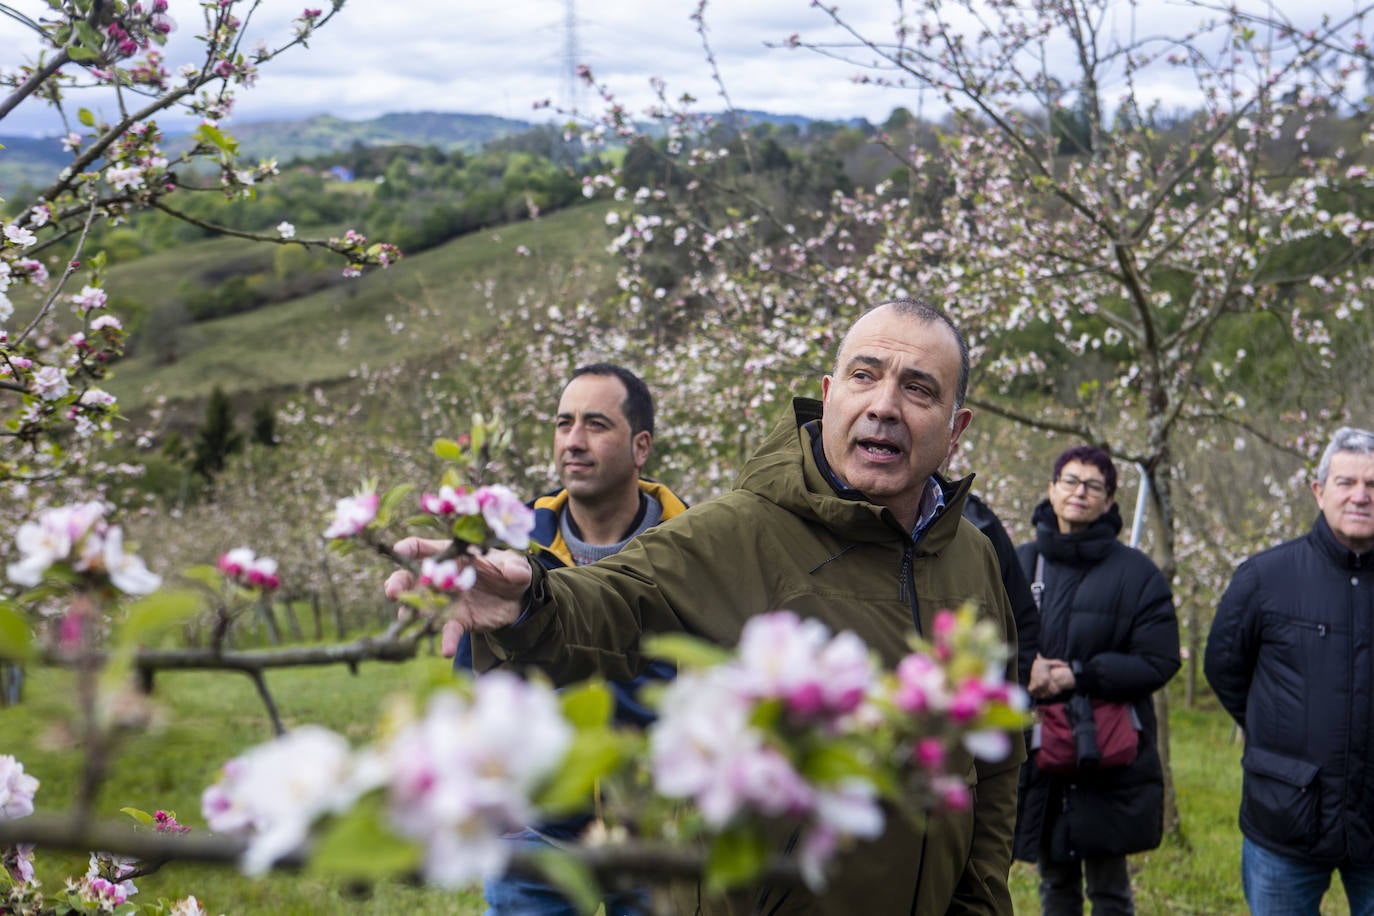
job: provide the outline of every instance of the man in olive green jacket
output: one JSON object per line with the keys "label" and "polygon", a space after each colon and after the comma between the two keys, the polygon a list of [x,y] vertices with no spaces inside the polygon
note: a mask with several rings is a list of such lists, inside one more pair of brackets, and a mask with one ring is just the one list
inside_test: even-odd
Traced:
{"label": "man in olive green jacket", "polygon": [[[824,403],[798,398],[793,411],[747,464],[734,491],[657,526],[612,558],[580,569],[547,571],[515,554],[478,560],[479,584],[453,609],[457,627],[471,632],[478,668],[508,663],[539,668],[561,683],[599,674],[608,678],[632,678],[650,661],[639,650],[644,632],[684,631],[732,647],[751,616],[781,607],[822,621],[835,631],[852,630],[892,666],[907,652],[906,635],[915,629],[931,634],[935,612],[971,601],[1001,627],[1012,650],[1007,679],[1015,681],[1015,628],[992,545],[960,514],[972,478],[949,484],[934,473],[971,418],[962,405],[968,370],[966,343],[942,312],[909,300],[883,304],[857,321],[842,344],[834,374],[823,381]],[[702,912],[921,914],[1013,912],[1007,887],[1018,771],[1025,750],[1017,733],[1012,756],[997,763],[954,760],[973,790],[973,809],[920,819],[890,808],[885,835],[842,856],[822,897],[798,888],[761,888],[739,898],[700,900]],[[416,541],[397,546],[415,556],[424,550]],[[399,592],[404,583],[393,576],[387,593]]]}

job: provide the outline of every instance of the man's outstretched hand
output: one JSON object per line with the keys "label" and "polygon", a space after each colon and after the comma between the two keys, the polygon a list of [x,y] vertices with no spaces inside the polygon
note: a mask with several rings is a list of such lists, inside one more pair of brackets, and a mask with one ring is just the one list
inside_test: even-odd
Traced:
{"label": "man's outstretched hand", "polygon": [[[449,617],[442,629],[441,652],[447,658],[456,653],[460,636],[465,632],[484,632],[513,624],[519,618],[532,577],[529,561],[523,554],[509,551],[492,551],[484,555],[459,557],[459,562],[470,566],[477,572],[477,581],[472,589],[464,593],[450,606]],[[451,542],[447,540],[410,537],[397,542],[393,549],[400,556],[416,560],[436,556],[448,549]],[[384,591],[388,599],[397,600],[400,595],[415,588],[415,578],[408,570],[396,570],[385,580]]]}

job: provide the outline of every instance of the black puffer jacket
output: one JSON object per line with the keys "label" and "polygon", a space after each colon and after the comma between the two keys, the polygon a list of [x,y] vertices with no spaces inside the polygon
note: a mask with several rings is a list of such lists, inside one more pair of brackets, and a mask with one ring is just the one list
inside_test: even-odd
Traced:
{"label": "black puffer jacket", "polygon": [[1061,535],[1051,504],[1045,500],[1035,509],[1036,542],[1020,545],[1017,555],[1028,580],[1033,581],[1037,554],[1044,553],[1044,588],[1040,611],[1040,655],[1080,663],[1076,690],[1093,698],[1132,702],[1143,727],[1137,760],[1125,767],[1070,777],[1044,774],[1030,761],[1023,767],[1015,845],[1016,858],[1036,862],[1044,849],[1052,861],[1068,861],[1079,857],[1122,855],[1156,847],[1162,837],[1163,775],[1157,748],[1157,724],[1150,695],[1165,685],[1180,666],[1178,626],[1169,586],[1155,564],[1141,552],[1116,541],[1122,522],[1115,504],[1085,532]]}
{"label": "black puffer jacket", "polygon": [[1309,533],[1253,556],[1240,565],[1219,604],[1205,652],[1205,674],[1223,706],[1245,730],[1244,785],[1239,821],[1243,833],[1257,844],[1277,853],[1322,864],[1374,866],[1374,593],[1374,551],[1356,555],[1337,540],[1320,514]]}

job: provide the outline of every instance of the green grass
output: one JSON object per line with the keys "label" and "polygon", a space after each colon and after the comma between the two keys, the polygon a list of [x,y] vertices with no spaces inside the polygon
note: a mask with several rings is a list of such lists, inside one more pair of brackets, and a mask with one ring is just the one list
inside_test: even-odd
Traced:
{"label": "green grass", "polygon": [[[613,280],[604,221],[609,204],[595,203],[556,212],[543,218],[477,232],[405,259],[392,267],[282,303],[219,319],[185,326],[179,331],[176,362],[161,365],[149,354],[122,360],[107,386],[127,409],[137,409],[160,393],[174,399],[203,397],[217,384],[229,393],[333,381],[343,378],[363,364],[380,367],[437,354],[453,343],[453,332],[464,325],[487,320],[484,305],[489,295],[500,306],[514,305],[525,295],[569,304],[607,289]],[[201,277],[233,262],[242,273],[271,272],[275,246],[230,238],[196,243],[113,268],[107,287],[113,294],[142,302],[152,310],[173,300],[183,277]]]}
{"label": "green grass", "polygon": [[[232,756],[271,737],[270,724],[249,678],[232,674],[189,672],[160,674],[154,696],[163,720],[162,727],[127,737],[97,803],[101,814],[117,818],[120,807],[174,809],[181,821],[201,831],[200,793],[215,780],[219,766]],[[390,883],[360,890],[339,881],[286,873],[251,880],[228,868],[173,863],[155,874],[138,880],[137,903],[195,895],[211,913],[312,915],[327,912],[419,914],[476,914],[483,910],[480,893],[447,891]],[[285,669],[268,673],[267,680],[287,727],[312,721],[327,725],[359,744],[370,738],[386,697],[449,665],[444,659],[424,658],[405,664],[364,664],[355,677],[342,667]],[[72,745],[67,727],[72,710],[72,675],[51,669],[31,669],[22,704],[0,710],[0,753],[14,754],[42,784],[35,799],[37,812],[56,814],[66,810],[79,774],[81,755]],[[66,875],[86,873],[86,855],[38,850],[34,859],[45,889],[57,889]]]}
{"label": "green grass", "polygon": [[[1182,841],[1169,838],[1160,849],[1130,858],[1138,913],[1144,915],[1238,916],[1246,912],[1239,877],[1240,835],[1235,823],[1240,789],[1240,743],[1233,738],[1230,720],[1212,704],[1196,710],[1172,710],[1172,746],[1177,795],[1184,825]],[[132,735],[123,747],[99,802],[102,813],[114,814],[121,806],[174,809],[183,821],[203,830],[198,800],[202,789],[214,781],[219,765],[233,755],[271,736],[266,716],[249,679],[234,674],[194,673],[160,674],[155,694],[164,722],[160,730]],[[303,914],[320,912],[454,914],[479,913],[483,907],[477,892],[456,893],[389,883],[362,891],[334,881],[289,873],[250,880],[225,867],[174,865],[139,881],[141,900],[196,894],[212,911],[251,914]],[[267,676],[287,726],[319,722],[346,735],[358,745],[369,740],[385,698],[446,668],[447,661],[426,657],[403,665],[367,664],[354,677],[341,667],[280,670]],[[49,669],[33,670],[22,705],[0,711],[0,752],[16,755],[43,784],[37,797],[38,811],[63,811],[76,783],[80,759],[64,730],[71,711],[71,675]],[[1034,867],[1019,862],[1013,869],[1011,883],[1017,914],[1039,914]],[[65,874],[85,871],[85,857],[38,851],[39,875],[50,888]],[[1321,911],[1328,916],[1349,914],[1337,880]]]}

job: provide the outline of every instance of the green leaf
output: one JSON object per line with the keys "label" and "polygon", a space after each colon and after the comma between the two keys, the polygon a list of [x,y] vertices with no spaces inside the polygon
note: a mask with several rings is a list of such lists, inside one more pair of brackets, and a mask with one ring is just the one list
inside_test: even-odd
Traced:
{"label": "green leaf", "polygon": [[672,661],[682,668],[706,668],[722,664],[730,659],[731,653],[724,648],[684,634],[673,633],[656,635],[640,640],[646,653],[651,656]]}
{"label": "green leaf", "polygon": [[198,592],[186,589],[163,589],[139,600],[130,606],[127,617],[120,629],[120,643],[124,646],[130,646],[145,642],[155,635],[194,616],[205,607],[203,596]]}
{"label": "green leaf", "polygon": [[26,618],[15,605],[6,601],[0,601],[0,657],[20,661],[28,659],[32,652],[30,627]]}
{"label": "green leaf", "polygon": [[79,109],[77,117],[79,122],[86,127],[93,127],[95,124],[95,115],[88,109],[83,107]]}
{"label": "green leaf", "polygon": [[414,485],[407,483],[392,488],[381,496],[377,513],[377,524],[382,525],[388,524],[392,516],[401,502],[415,489]]}
{"label": "green leaf", "polygon": [[140,809],[132,807],[123,807],[119,810],[144,826],[153,826],[155,822],[154,817],[146,812]]}
{"label": "green leaf", "polygon": [[801,774],[810,782],[821,784],[832,784],[859,777],[876,785],[881,789],[885,785],[896,786],[893,781],[874,760],[865,748],[851,744],[828,742],[811,750],[806,756],[800,768]]}
{"label": "green leaf", "polygon": [[387,829],[382,799],[379,793],[365,798],[350,810],[328,823],[314,848],[306,869],[308,873],[319,875],[344,876],[365,881],[371,881],[411,872],[418,868],[422,859],[422,850],[418,844],[402,839]]}
{"label": "green leaf", "polygon": [[564,717],[579,730],[605,727],[609,723],[613,708],[613,697],[608,687],[602,682],[587,682],[567,689],[560,694],[560,700]]}
{"label": "green leaf", "polygon": [[737,825],[724,832],[713,841],[709,851],[705,877],[708,889],[719,892],[748,883],[762,871],[767,861],[768,845],[766,837],[753,825]]}
{"label": "green leaf", "polygon": [[538,795],[537,802],[544,809],[556,815],[589,810],[593,788],[598,780],[614,772],[621,764],[630,740],[608,729],[578,732],[556,776]]}
{"label": "green leaf", "polygon": [[561,892],[562,896],[572,903],[577,912],[584,914],[594,914],[601,905],[602,892],[591,871],[574,857],[557,850],[535,851],[531,856],[549,884]]}
{"label": "green leaf", "polygon": [[186,568],[182,573],[183,577],[203,585],[212,590],[217,590],[221,587],[223,579],[222,575],[217,567],[206,564],[199,564]]}
{"label": "green leaf", "polygon": [[990,727],[1011,731],[1023,729],[1030,722],[1030,716],[1026,713],[1020,712],[1009,707],[992,707],[983,717],[983,724]]}
{"label": "green leaf", "polygon": [[454,440],[441,438],[435,440],[433,444],[433,450],[435,455],[441,459],[454,462],[458,462],[463,460],[463,454],[462,447]]}
{"label": "green leaf", "polygon": [[231,137],[223,133],[216,127],[206,124],[200,124],[192,134],[193,138],[202,143],[216,148],[229,155],[237,155],[237,142]]}
{"label": "green leaf", "polygon": [[454,538],[473,544],[481,544],[486,541],[488,533],[486,524],[482,516],[478,515],[459,516],[451,525],[451,533]]}
{"label": "green leaf", "polygon": [[99,51],[104,45],[104,37],[89,24],[83,20],[77,20],[74,25],[81,43],[86,49],[95,52]]}
{"label": "green leaf", "polygon": [[80,62],[92,61],[98,57],[97,53],[79,45],[72,45],[68,50],[68,55],[73,61]]}

